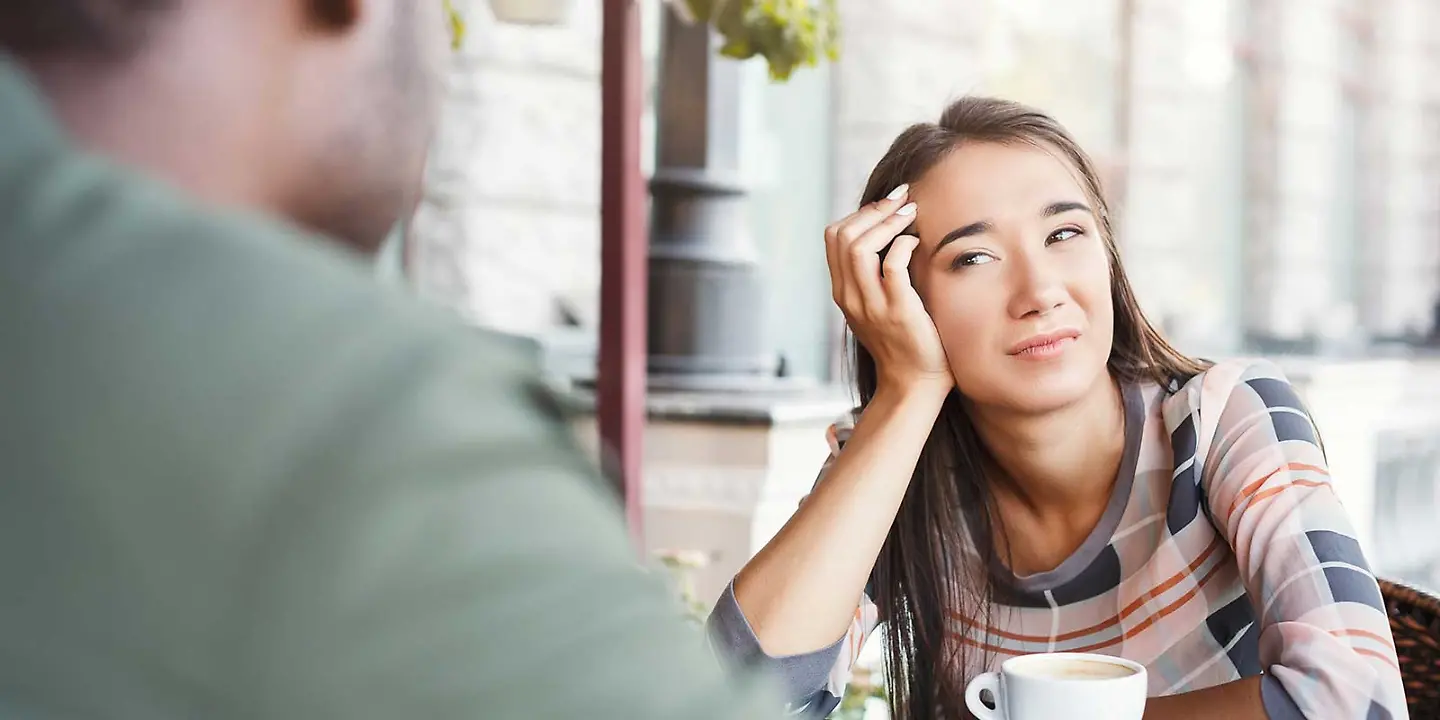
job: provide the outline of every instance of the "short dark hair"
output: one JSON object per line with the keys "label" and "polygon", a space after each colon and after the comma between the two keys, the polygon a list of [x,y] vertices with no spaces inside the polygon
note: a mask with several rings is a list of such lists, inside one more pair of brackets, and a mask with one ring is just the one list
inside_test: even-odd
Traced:
{"label": "short dark hair", "polygon": [[138,49],[160,13],[176,5],[180,0],[0,0],[0,49],[23,58],[62,58],[69,57],[104,60],[119,59]]}

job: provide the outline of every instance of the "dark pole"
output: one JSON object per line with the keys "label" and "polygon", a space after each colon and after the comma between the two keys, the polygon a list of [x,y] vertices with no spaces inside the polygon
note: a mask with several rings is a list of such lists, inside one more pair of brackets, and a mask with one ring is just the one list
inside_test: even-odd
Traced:
{"label": "dark pole", "polygon": [[641,506],[642,438],[645,419],[647,250],[646,188],[641,169],[641,114],[644,105],[639,0],[603,0],[602,103],[601,291],[597,388],[597,414],[602,460],[615,478],[624,499],[626,518],[638,552],[644,547]]}
{"label": "dark pole", "polygon": [[650,254],[649,369],[653,389],[732,390],[760,387],[776,373],[776,358],[764,341],[763,282],[758,250],[748,228],[748,190],[741,176],[741,132],[744,74],[740,63],[718,56],[718,41],[706,23],[687,24],[667,5],[663,12],[662,58],[657,105],[657,166],[650,187],[653,200]]}

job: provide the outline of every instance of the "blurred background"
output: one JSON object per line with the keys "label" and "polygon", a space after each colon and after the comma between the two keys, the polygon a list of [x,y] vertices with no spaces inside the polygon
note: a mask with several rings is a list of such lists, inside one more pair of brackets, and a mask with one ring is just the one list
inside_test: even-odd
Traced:
{"label": "blurred background", "polygon": [[[641,163],[649,182],[649,382],[640,498],[646,547],[685,568],[697,602],[707,604],[742,563],[781,525],[811,484],[826,452],[822,430],[853,402],[844,372],[842,323],[831,303],[821,230],[853,209],[869,170],[895,135],[911,122],[934,120],[947,101],[967,93],[996,95],[1034,104],[1065,123],[1105,170],[1124,261],[1148,313],[1182,350],[1208,358],[1261,354],[1281,362],[1313,408],[1332,464],[1333,476],[1379,575],[1440,587],[1440,176],[1440,0],[838,0],[839,54],[775,82],[764,60],[724,60],[706,26],[679,23],[659,0],[642,2],[640,54],[644,63]],[[601,310],[601,3],[587,0],[537,2],[555,15],[540,25],[505,21],[516,0],[456,1],[467,25],[421,211],[389,252],[389,270],[475,324],[537,339],[556,387],[574,402],[576,434],[595,449],[592,391]]]}

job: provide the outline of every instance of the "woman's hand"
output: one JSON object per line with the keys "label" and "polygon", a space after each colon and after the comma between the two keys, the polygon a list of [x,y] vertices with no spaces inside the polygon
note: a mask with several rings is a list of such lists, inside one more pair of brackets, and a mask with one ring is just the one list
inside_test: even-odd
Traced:
{"label": "woman's hand", "polygon": [[[899,234],[913,222],[917,206],[908,200],[908,186],[901,185],[886,199],[867,205],[826,228],[825,235],[833,297],[857,338],[876,360],[881,389],[903,392],[931,389],[947,394],[953,386],[953,379],[937,330],[910,281],[907,267],[919,241],[917,237]],[[887,245],[891,246],[882,264],[880,253]]]}

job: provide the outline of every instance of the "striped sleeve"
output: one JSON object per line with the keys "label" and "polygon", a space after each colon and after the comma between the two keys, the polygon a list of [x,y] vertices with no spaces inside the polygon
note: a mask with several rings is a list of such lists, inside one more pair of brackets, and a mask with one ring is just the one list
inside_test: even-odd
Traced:
{"label": "striped sleeve", "polygon": [[1408,716],[1396,652],[1378,585],[1368,566],[1346,514],[1332,488],[1328,468],[1314,423],[1293,388],[1275,366],[1262,362],[1245,368],[1228,392],[1202,475],[1211,516],[1232,548],[1260,623],[1259,655],[1266,673],[1262,683],[1262,698],[1270,718],[1402,718]]}
{"label": "striped sleeve", "polygon": [[[729,663],[762,670],[778,677],[785,688],[791,713],[798,716],[820,718],[828,716],[839,704],[861,649],[878,624],[877,608],[870,598],[869,589],[863,595],[845,635],[830,646],[808,653],[783,657],[769,656],[760,646],[758,639],[735,599],[732,582],[718,601],[707,622],[710,639],[719,655]],[[853,420],[847,418],[834,424],[826,431],[831,451],[816,480],[816,485],[823,480],[853,428]]]}

